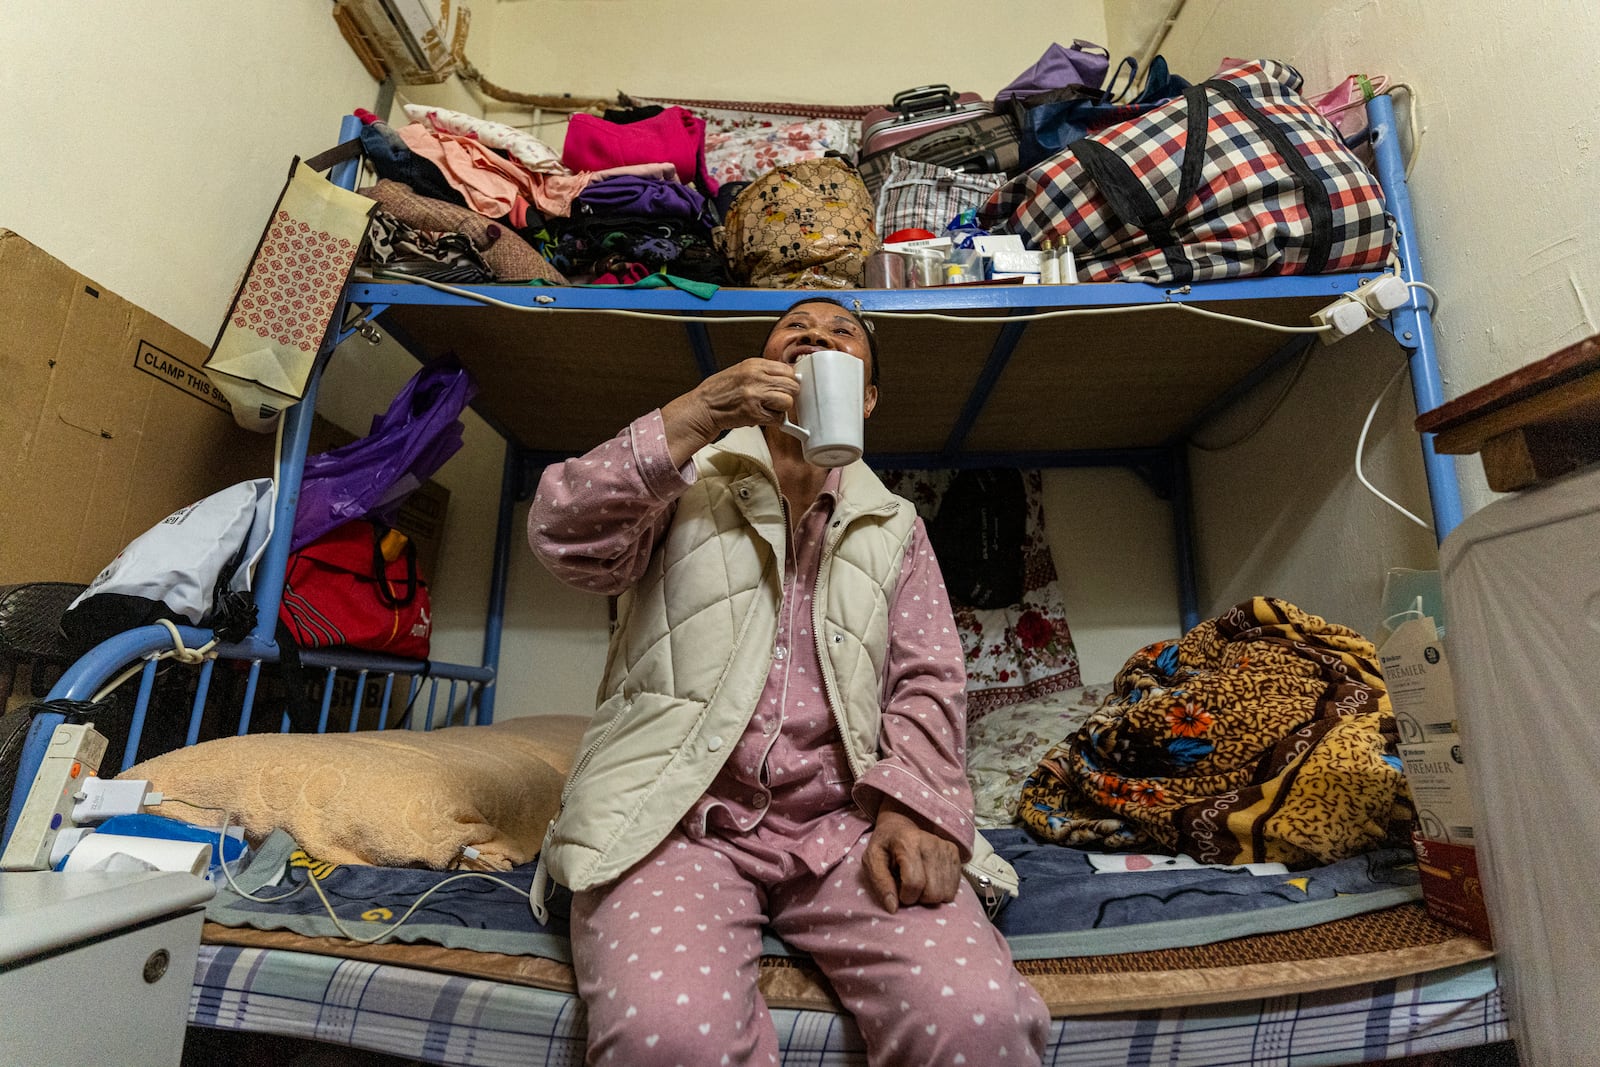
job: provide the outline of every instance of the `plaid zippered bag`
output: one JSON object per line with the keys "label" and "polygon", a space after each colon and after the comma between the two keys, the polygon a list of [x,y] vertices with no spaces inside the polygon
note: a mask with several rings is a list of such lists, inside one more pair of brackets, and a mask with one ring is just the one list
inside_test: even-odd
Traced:
{"label": "plaid zippered bag", "polygon": [[879,234],[888,235],[905,228],[922,228],[941,235],[949,223],[964,211],[978,208],[1006,181],[1003,175],[959,172],[934,164],[909,160],[894,156],[877,198],[875,224]]}
{"label": "plaid zippered bag", "polygon": [[1394,237],[1378,183],[1324,116],[1298,95],[1302,76],[1287,64],[1259,59],[1232,68],[1141,117],[1085,137],[997,190],[980,212],[980,223],[992,231],[1019,234],[1034,248],[1045,239],[1068,238],[1083,280],[1175,283],[1264,275],[1357,271],[1381,267],[1389,258]]}

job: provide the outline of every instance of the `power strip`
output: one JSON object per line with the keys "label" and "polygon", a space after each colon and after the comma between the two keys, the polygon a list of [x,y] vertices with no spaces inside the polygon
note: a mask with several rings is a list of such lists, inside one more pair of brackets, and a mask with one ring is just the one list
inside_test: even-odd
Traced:
{"label": "power strip", "polygon": [[62,724],[56,727],[0,862],[0,871],[49,870],[52,845],[59,830],[73,825],[71,815],[82,780],[97,775],[108,741],[95,731],[92,723]]}

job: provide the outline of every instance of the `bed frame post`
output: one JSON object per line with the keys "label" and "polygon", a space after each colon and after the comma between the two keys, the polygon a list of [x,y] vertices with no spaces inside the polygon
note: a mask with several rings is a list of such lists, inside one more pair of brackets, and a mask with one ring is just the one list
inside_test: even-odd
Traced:
{"label": "bed frame post", "polygon": [[[1392,101],[1387,95],[1379,95],[1366,102],[1377,177],[1384,191],[1386,207],[1397,223],[1396,250],[1401,262],[1405,281],[1425,282],[1418,251],[1412,238],[1416,231]],[[1445,402],[1428,304],[1418,289],[1412,289],[1410,302],[1392,313],[1391,330],[1397,342],[1408,349],[1411,379],[1416,408],[1420,414]],[[1432,434],[1420,434],[1436,537],[1441,542],[1462,520],[1462,508],[1455,459],[1435,453]]]}
{"label": "bed frame post", "polygon": [[[484,636],[482,666],[498,675],[498,662],[502,639],[505,596],[510,559],[515,506],[519,498],[524,462],[520,449],[510,438],[506,437],[490,592]],[[479,698],[475,722],[478,726],[493,723],[496,685],[492,680],[482,688]]]}
{"label": "bed frame post", "polygon": [[1196,559],[1194,553],[1192,493],[1186,441],[1178,440],[1170,448],[1169,498],[1173,519],[1175,560],[1178,583],[1181,632],[1186,633],[1200,623]]}

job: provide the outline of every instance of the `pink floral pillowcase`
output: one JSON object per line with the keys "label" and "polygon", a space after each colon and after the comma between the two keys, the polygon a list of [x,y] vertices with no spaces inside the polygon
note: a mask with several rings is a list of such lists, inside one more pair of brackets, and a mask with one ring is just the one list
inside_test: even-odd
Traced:
{"label": "pink floral pillowcase", "polygon": [[[735,109],[684,105],[686,109],[705,121],[705,154],[707,173],[720,185],[735,182],[747,182],[779,166],[820,158],[833,150],[853,160],[859,136],[859,121]],[[668,103],[641,97],[629,97],[635,105]]]}
{"label": "pink floral pillowcase", "polygon": [[750,115],[742,117],[721,117],[707,113],[706,158],[708,173],[720,184],[749,181],[779,166],[823,157],[829,150],[852,156],[855,137],[852,124],[829,119]]}
{"label": "pink floral pillowcase", "polygon": [[[1037,469],[1022,472],[1027,501],[1023,551],[1025,562],[1024,591],[1020,602],[1000,609],[977,609],[953,601],[954,614],[966,656],[968,722],[973,724],[991,711],[1082,686],[1080,668],[1043,522],[1042,477]],[[888,489],[913,501],[925,523],[938,513],[940,501],[954,473],[950,471],[878,472]]]}

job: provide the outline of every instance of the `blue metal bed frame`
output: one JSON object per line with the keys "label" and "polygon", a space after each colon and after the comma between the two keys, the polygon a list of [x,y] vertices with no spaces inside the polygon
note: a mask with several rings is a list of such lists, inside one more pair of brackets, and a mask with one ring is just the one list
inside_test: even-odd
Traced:
{"label": "blue metal bed frame", "polygon": [[[300,659],[324,681],[318,731],[328,730],[336,677],[355,678],[348,728],[354,729],[369,683],[383,680],[379,724],[387,727],[396,680],[404,680],[408,706],[427,689],[423,726],[492,722],[515,503],[524,495],[531,468],[560,457],[526,451],[508,436],[481,665],[428,664],[336,650],[305,650]],[[258,623],[244,642],[218,646],[200,669],[186,741],[196,742],[217,657],[250,665],[237,733],[248,731],[262,665],[279,660],[274,632],[321,368],[336,346],[393,305],[469,305],[473,299],[419,285],[360,282],[348,286],[303,401],[286,411],[274,535],[257,570],[254,594]],[[887,468],[1013,466],[1036,467],[1126,466],[1140,473],[1170,504],[1174,525],[1182,627],[1186,630],[1200,621],[1185,432],[1155,448],[990,453],[964,451],[963,444],[1028,327],[1026,321],[1005,324],[943,448],[936,453],[871,454],[873,464]],[[865,312],[983,310],[1000,317],[1037,310],[1116,307],[1163,302],[1211,303],[1264,298],[1321,297],[1329,301],[1354,289],[1373,274],[1334,274],[1202,282],[1176,289],[1144,284],[1112,283],[1065,286],[851,291]],[[521,306],[576,310],[616,308],[673,313],[733,312],[778,314],[795,296],[786,290],[721,290],[709,301],[673,290],[615,291],[577,287],[480,286],[469,287]],[[135,763],[158,667],[157,654],[173,649],[167,629],[155,625],[129,631],[103,642],[69,668],[47,699],[87,701],[120,669],[145,658],[122,769]],[[1424,282],[1392,102],[1381,95],[1367,104],[1376,172],[1397,227],[1397,251],[1404,280]],[[1416,408],[1424,412],[1444,402],[1428,304],[1413,287],[1410,302],[1379,323],[1408,351]],[[1461,520],[1461,501],[1452,458],[1435,453],[1431,434],[1421,440],[1436,536],[1441,541]],[[24,749],[4,835],[9,836],[52,733],[64,715],[45,711],[35,715]],[[1305,337],[1293,339],[1199,415],[1197,426],[1304,351]],[[703,322],[683,324],[702,376],[718,369]],[[183,642],[192,649],[213,639],[209,630],[180,626]],[[334,169],[333,181],[354,189],[358,164],[353,160]],[[340,140],[356,137],[360,120],[346,116]],[[290,727],[284,710],[280,729]]]}

